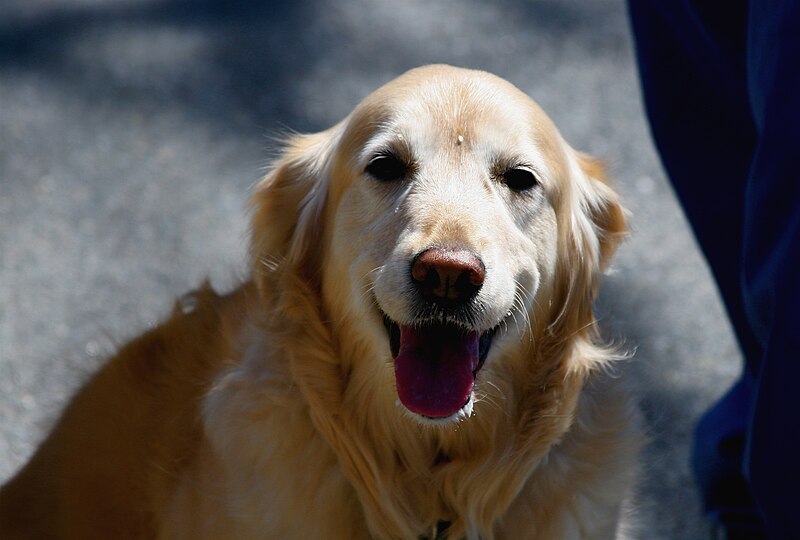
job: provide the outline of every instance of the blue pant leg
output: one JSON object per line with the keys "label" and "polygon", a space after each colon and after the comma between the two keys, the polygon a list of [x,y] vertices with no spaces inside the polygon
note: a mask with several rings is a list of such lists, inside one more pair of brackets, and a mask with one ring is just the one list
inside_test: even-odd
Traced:
{"label": "blue pant leg", "polygon": [[664,166],[714,277],[746,360],[760,358],[762,351],[749,326],[742,299],[740,277],[746,180],[756,142],[756,132],[750,112],[745,72],[745,37],[747,6],[743,0],[726,1],[723,20],[712,20],[715,14],[699,10],[689,2],[677,0],[629,0],[631,22],[634,33],[641,86],[652,134]]}
{"label": "blue pant leg", "polygon": [[630,15],[635,38],[643,93],[653,135],[662,160],[701,248],[712,270],[747,363],[742,379],[699,421],[693,455],[693,464],[708,516],[724,523],[733,534],[752,539],[763,537],[761,519],[754,507],[742,470],[748,415],[751,403],[755,363],[762,353],[761,346],[751,329],[745,311],[740,282],[744,225],[745,192],[750,164],[756,146],[756,130],[750,111],[745,71],[746,1],[726,3],[724,11],[707,8],[710,3],[646,0],[630,0]]}
{"label": "blue pant leg", "polygon": [[749,94],[758,135],[758,141],[747,186],[743,278],[747,316],[766,352],[759,362],[746,458],[746,472],[755,498],[765,517],[770,538],[780,539],[800,538],[800,517],[798,513],[800,474],[800,328],[800,147],[800,1],[758,1],[751,2],[747,53]]}
{"label": "blue pant leg", "polygon": [[695,442],[692,454],[692,463],[703,500],[707,516],[710,521],[724,527],[731,537],[753,540],[766,538],[765,526],[761,514],[754,504],[749,486],[743,473],[743,457],[747,439],[747,430],[754,388],[753,378],[746,371],[742,377],[699,421],[695,433]]}

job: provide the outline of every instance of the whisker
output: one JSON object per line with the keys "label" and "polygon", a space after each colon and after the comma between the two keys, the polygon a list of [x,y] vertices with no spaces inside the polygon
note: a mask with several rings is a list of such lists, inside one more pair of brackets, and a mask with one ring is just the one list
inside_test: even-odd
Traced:
{"label": "whisker", "polygon": [[522,317],[524,323],[530,326],[530,321],[528,312],[525,308],[525,303],[521,293],[517,292],[515,294],[515,300],[512,308],[519,312]]}
{"label": "whisker", "polygon": [[362,302],[368,300],[367,296],[371,294],[374,290],[375,285],[374,281],[367,278],[371,275],[382,270],[384,267],[384,265],[380,265],[367,272],[363,277],[363,284],[361,292],[359,298]]}
{"label": "whisker", "polygon": [[[476,402],[478,401],[487,403],[490,406],[504,413],[506,417],[510,417],[509,411],[504,408],[489,392],[483,390],[479,392],[476,392],[475,397]],[[493,382],[489,380],[481,381],[481,386],[487,386],[496,390],[497,397],[502,398],[502,392],[498,386]]]}
{"label": "whisker", "polygon": [[271,256],[261,256],[259,259],[259,263],[269,271],[274,273],[280,266],[285,259],[285,257],[281,256],[269,255]]}
{"label": "whisker", "polygon": [[[529,312],[526,308],[526,299],[530,297],[527,288],[517,280],[515,280],[515,288],[514,301],[512,305],[512,317],[514,318],[518,333],[520,330],[516,315],[517,311],[521,315],[523,323],[527,332],[530,345],[533,346],[534,339],[532,329],[532,323]],[[531,299],[535,302],[535,296]]]}

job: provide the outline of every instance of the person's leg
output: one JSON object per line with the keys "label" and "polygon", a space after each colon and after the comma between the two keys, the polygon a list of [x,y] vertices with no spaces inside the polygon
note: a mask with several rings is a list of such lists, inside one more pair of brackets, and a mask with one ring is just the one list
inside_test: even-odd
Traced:
{"label": "person's leg", "polygon": [[[748,365],[762,354],[761,348],[749,326],[741,294],[740,277],[746,181],[755,144],[755,128],[750,113],[744,63],[747,4],[742,0],[726,3],[724,13],[705,12],[704,4],[696,6],[689,2],[645,0],[630,0],[630,14],[635,38],[643,93],[653,135],[664,165],[714,276]],[[732,537],[762,538],[760,517],[753,506],[742,472],[743,452],[751,394],[753,369],[745,369],[742,379],[699,421],[693,455],[693,464],[709,518],[724,523]]]}
{"label": "person's leg", "polygon": [[744,276],[745,302],[750,322],[764,346],[765,354],[758,364],[755,397],[746,457],[746,470],[755,499],[765,516],[771,539],[799,538],[800,522],[797,506],[800,476],[800,393],[798,386],[800,379],[800,11],[800,1],[754,0],[751,5],[747,54],[749,92],[759,140],[747,186],[745,210]]}
{"label": "person's leg", "polygon": [[743,306],[740,283],[745,185],[755,144],[755,131],[749,107],[744,64],[746,17],[746,1],[736,0],[725,2],[724,18],[716,21],[689,3],[673,0],[629,0],[630,14],[635,40],[643,96],[653,136],[664,166],[716,281],[746,360],[760,357],[761,349],[749,326]]}
{"label": "person's leg", "polygon": [[696,428],[692,462],[703,499],[708,518],[714,525],[727,533],[727,540],[752,540],[767,538],[762,516],[755,506],[743,473],[743,456],[747,438],[747,427],[752,405],[753,383],[750,376],[746,374],[700,419]]}

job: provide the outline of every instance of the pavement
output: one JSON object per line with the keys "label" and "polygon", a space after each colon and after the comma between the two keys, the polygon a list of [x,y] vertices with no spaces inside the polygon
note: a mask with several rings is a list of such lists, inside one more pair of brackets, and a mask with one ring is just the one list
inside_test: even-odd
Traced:
{"label": "pavement", "polygon": [[646,418],[651,442],[642,458],[642,479],[634,497],[633,538],[689,540],[707,538],[688,465],[692,428],[699,414],[730,386],[742,361],[708,271],[661,169],[643,114],[624,2],[617,0],[468,0],[278,1],[258,3],[235,0],[5,0],[0,6],[0,482],[24,464],[74,390],[116,347],[168,314],[173,298],[209,277],[217,289],[229,288],[245,275],[246,197],[269,161],[272,136],[284,130],[313,131],[333,125],[369,92],[410,67],[438,61],[491,71],[513,82],[543,105],[572,146],[602,157],[610,164],[614,183],[631,212],[632,232],[603,288],[598,312],[608,333],[637,354],[620,369],[635,389]]}

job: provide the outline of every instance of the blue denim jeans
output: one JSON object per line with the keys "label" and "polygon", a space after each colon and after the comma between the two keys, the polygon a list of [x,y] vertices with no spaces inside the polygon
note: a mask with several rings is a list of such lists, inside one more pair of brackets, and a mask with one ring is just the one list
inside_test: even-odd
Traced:
{"label": "blue denim jeans", "polygon": [[693,0],[628,0],[643,94],[653,136],[664,166],[714,276],[745,359],[742,378],[698,423],[693,464],[709,517],[719,521],[734,537],[783,539],[800,538],[800,512],[794,511],[800,500],[800,262],[800,0],[732,0],[725,2]]}

